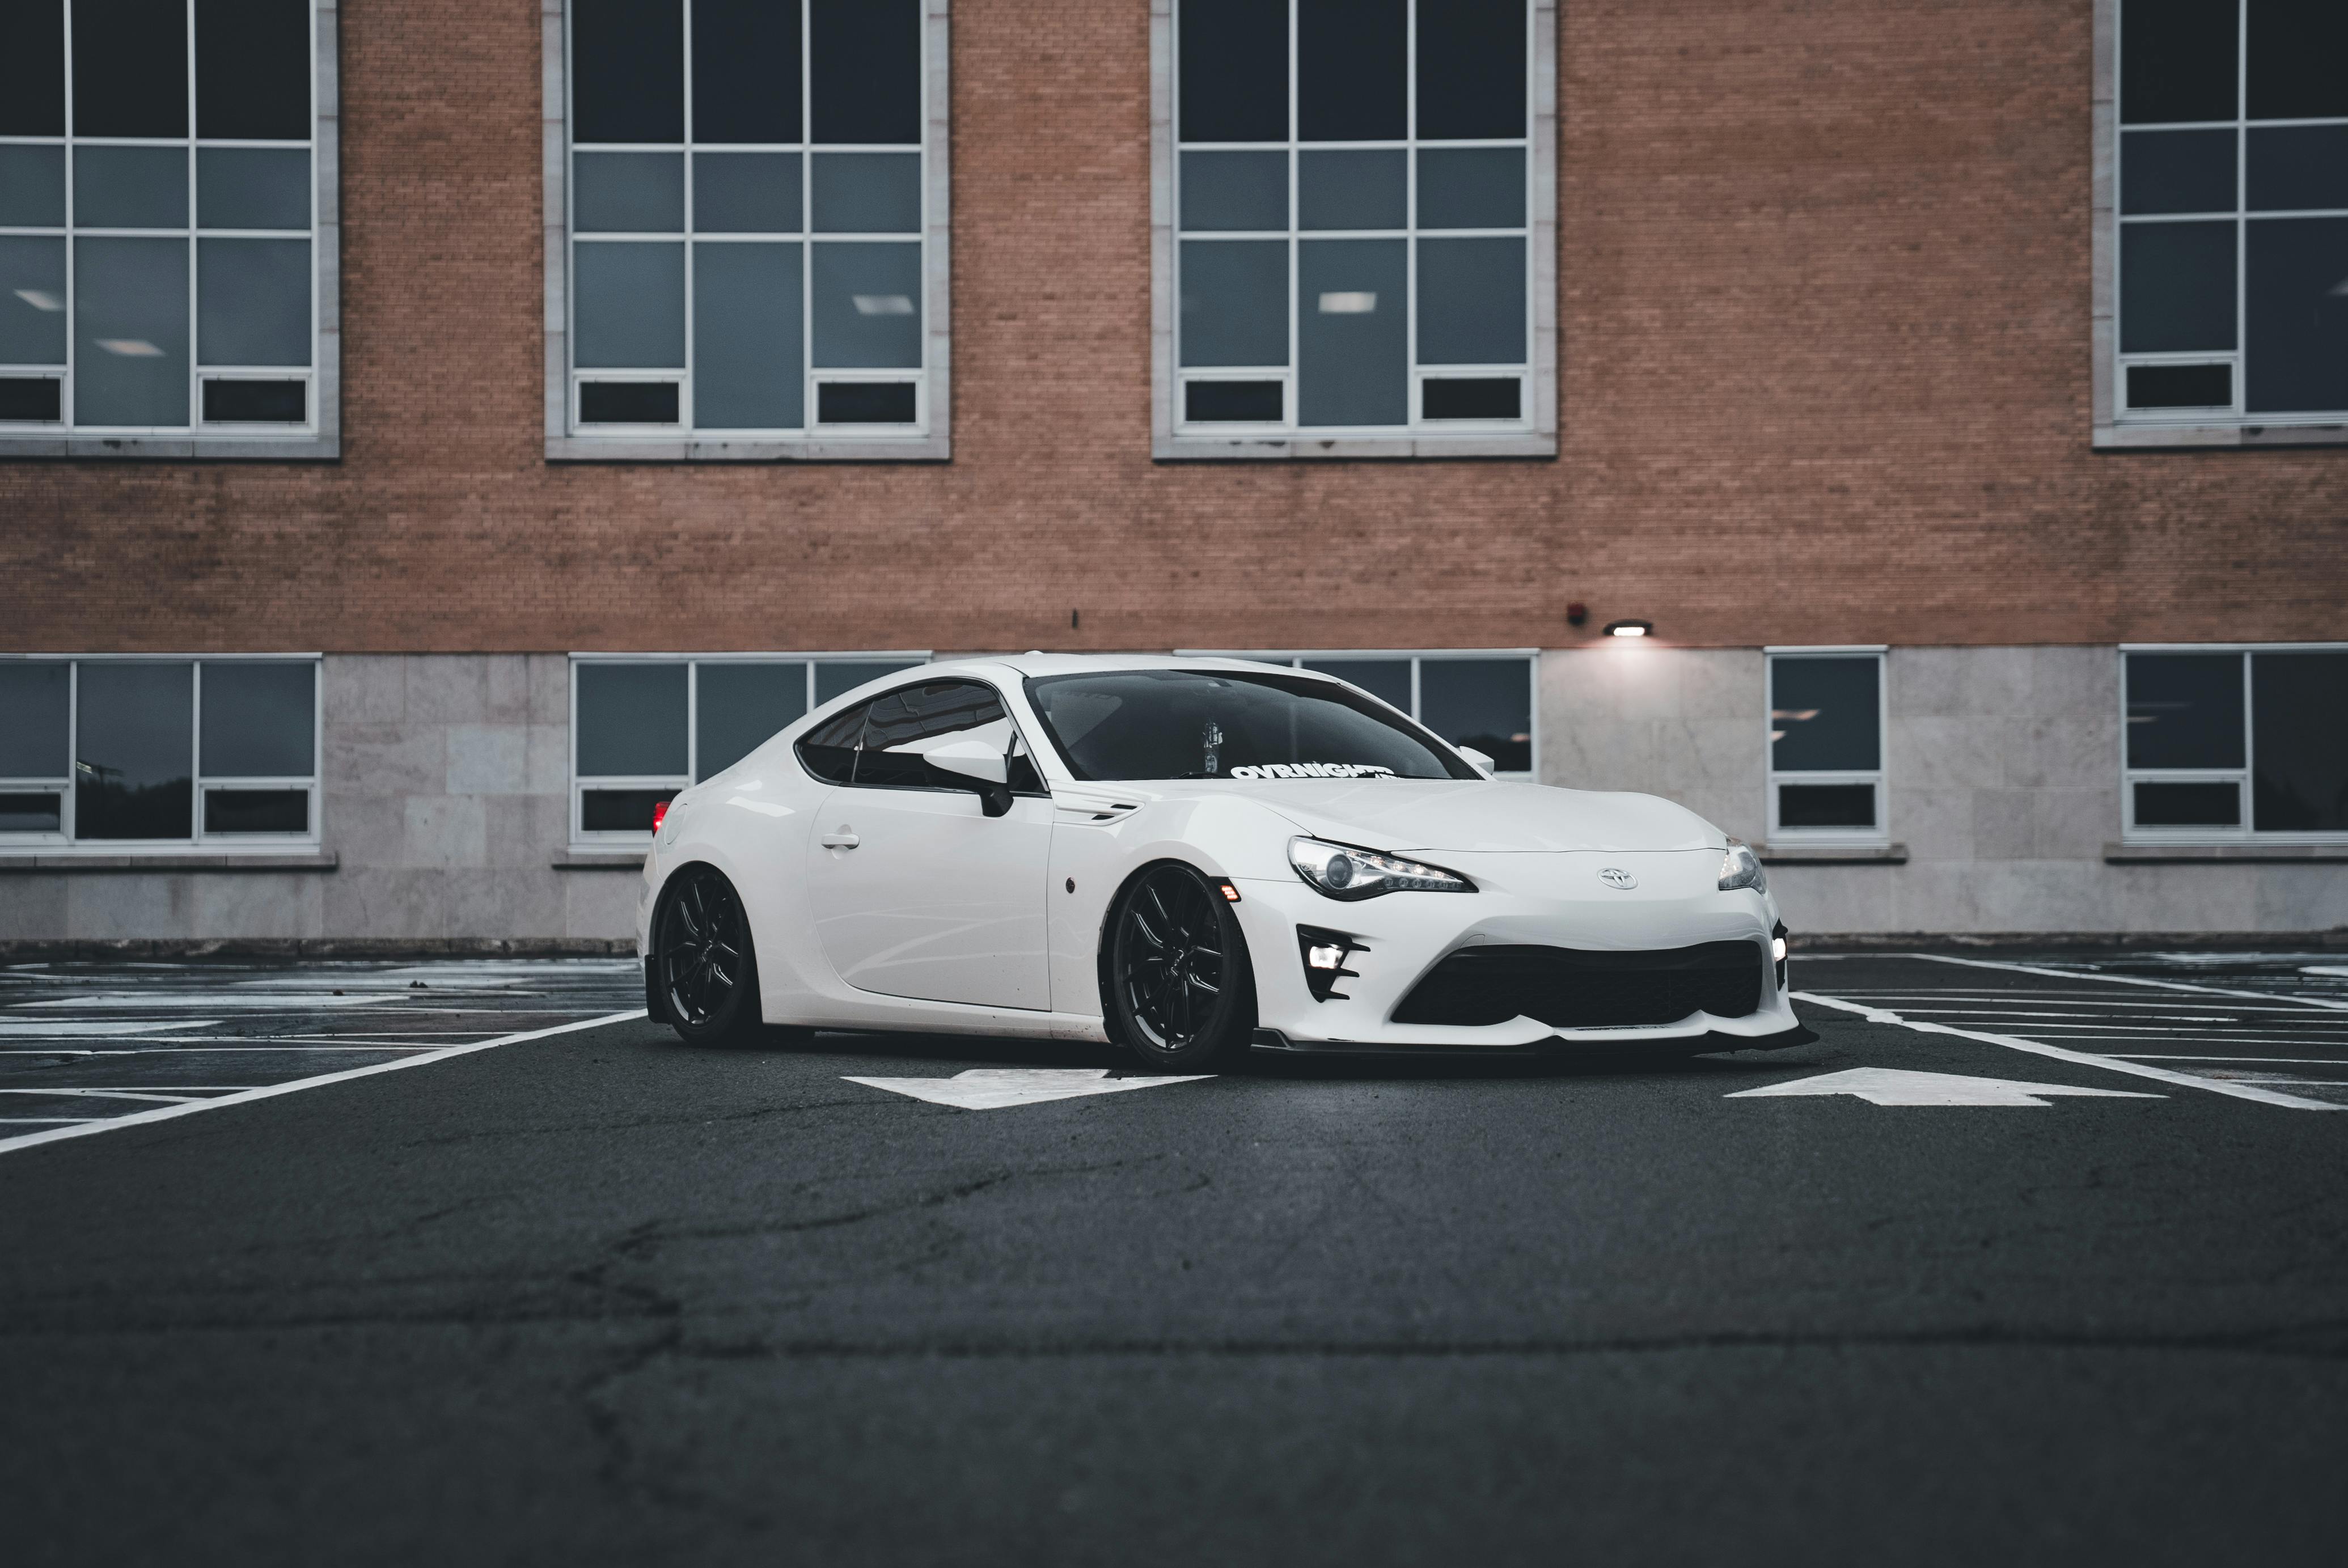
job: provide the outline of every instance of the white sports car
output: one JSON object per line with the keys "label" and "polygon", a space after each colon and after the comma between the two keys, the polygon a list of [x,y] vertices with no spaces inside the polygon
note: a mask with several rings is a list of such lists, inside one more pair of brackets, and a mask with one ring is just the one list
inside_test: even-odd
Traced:
{"label": "white sports car", "polygon": [[1448,744],[1378,699],[1327,675],[1231,660],[1026,654],[904,670],[835,699],[671,802],[656,825],[636,917],[650,1014],[695,1042],[780,1029],[905,1030],[1116,1041],[1151,1070],[1186,1072],[1247,1050],[1499,1054],[1633,1045],[1669,1053],[1787,1046],[1808,1040],[1787,1000],[1784,931],[1754,852],[1680,806],[1652,795],[1582,792],[1492,779],[1488,759]]}

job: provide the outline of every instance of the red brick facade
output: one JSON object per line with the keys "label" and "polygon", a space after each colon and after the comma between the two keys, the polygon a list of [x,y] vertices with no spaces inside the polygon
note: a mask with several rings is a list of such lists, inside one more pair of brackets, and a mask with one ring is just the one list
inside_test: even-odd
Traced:
{"label": "red brick facade", "polygon": [[[2100,454],[2090,451],[2091,0],[1949,4],[1725,0],[1561,7],[1559,65],[1560,456],[1555,461],[1153,464],[1149,451],[1149,20],[1146,5],[960,0],[953,15],[953,453],[950,464],[552,465],[544,458],[540,13],[534,4],[420,3],[350,8],[342,18],[343,460],[330,464],[0,460],[0,649],[407,651],[1265,646],[1570,646],[1612,616],[1651,617],[1670,642],[1977,644],[2339,638],[2348,600],[2348,449]],[[1591,604],[1591,628],[1565,626],[1568,601]]]}

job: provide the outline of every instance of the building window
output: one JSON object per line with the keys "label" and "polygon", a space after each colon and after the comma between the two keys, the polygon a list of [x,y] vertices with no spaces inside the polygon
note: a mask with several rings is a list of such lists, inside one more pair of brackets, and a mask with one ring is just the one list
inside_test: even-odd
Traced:
{"label": "building window", "polygon": [[1768,837],[1772,840],[1883,841],[1888,834],[1882,740],[1885,722],[1884,655],[1880,649],[1772,651],[1767,654]]}
{"label": "building window", "polygon": [[2124,652],[2124,803],[2126,836],[2153,840],[2228,841],[2259,837],[2317,843],[2348,840],[2348,733],[2336,720],[2348,707],[2348,646],[2299,648],[2171,649]]}
{"label": "building window", "polygon": [[579,656],[572,659],[572,841],[583,845],[641,844],[649,840],[654,808],[694,783],[722,771],[814,708],[862,683],[926,661],[927,654],[784,658],[752,656]]}
{"label": "building window", "polygon": [[240,456],[329,455],[334,419],[326,348],[335,244],[319,214],[333,172],[314,64],[330,20],[302,0],[32,0],[5,7],[7,42],[0,66],[0,443],[63,443],[73,455],[138,454],[155,437]]}
{"label": "building window", "polygon": [[2114,417],[2119,424],[2275,426],[2348,423],[2348,9],[2331,0],[2119,0],[2116,15],[2118,123],[2113,154],[2116,322],[2112,348]]}
{"label": "building window", "polygon": [[1531,439],[1554,429],[1552,361],[1538,305],[1550,277],[1552,133],[1540,66],[1554,12],[1549,4],[1511,0],[1178,0],[1173,15],[1171,144],[1160,159],[1160,185],[1169,191],[1171,377],[1161,374],[1162,428],[1174,442],[1204,440],[1202,454],[1303,435],[1406,442],[1411,450],[1473,440],[1488,450],[1550,451]]}
{"label": "building window", "polygon": [[156,849],[242,848],[314,845],[318,837],[318,660],[301,656],[191,660],[115,658],[0,658],[0,845],[7,849],[118,854]]}
{"label": "building window", "polygon": [[925,440],[944,423],[940,339],[945,305],[943,148],[931,133],[930,100],[943,69],[942,0],[572,0],[567,8],[568,168],[565,403],[550,436],[624,445],[693,438],[691,456],[943,455]]}
{"label": "building window", "polygon": [[1490,758],[1498,775],[1531,776],[1538,755],[1535,702],[1537,654],[1529,651],[1343,652],[1247,651],[1207,654],[1289,665],[1334,676],[1367,692],[1406,714],[1451,744],[1474,749]]}

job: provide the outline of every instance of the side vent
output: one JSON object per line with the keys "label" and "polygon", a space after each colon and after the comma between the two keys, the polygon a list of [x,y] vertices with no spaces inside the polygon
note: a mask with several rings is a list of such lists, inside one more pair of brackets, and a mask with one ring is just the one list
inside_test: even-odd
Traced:
{"label": "side vent", "polygon": [[1055,795],[1055,803],[1063,820],[1103,824],[1119,821],[1139,809],[1140,803],[1118,800],[1107,795],[1096,795],[1064,792]]}

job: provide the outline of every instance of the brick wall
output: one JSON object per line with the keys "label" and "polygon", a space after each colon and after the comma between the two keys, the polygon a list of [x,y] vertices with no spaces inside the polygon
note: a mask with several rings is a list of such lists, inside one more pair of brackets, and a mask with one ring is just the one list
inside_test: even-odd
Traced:
{"label": "brick wall", "polygon": [[345,456],[337,465],[0,462],[0,647],[15,650],[551,651],[555,649],[1569,645],[1563,605],[1654,618],[1665,641],[1719,646],[1775,642],[2022,643],[2338,637],[2348,592],[2348,450],[2095,455],[2089,452],[2090,0],[1663,0],[1565,6],[1560,18],[1560,458],[1554,462],[1161,466],[1149,461],[1147,5],[1071,0],[962,0],[953,12],[955,457],[951,464],[793,466],[550,465],[543,459],[539,14],[531,0],[417,0],[343,15]]}

